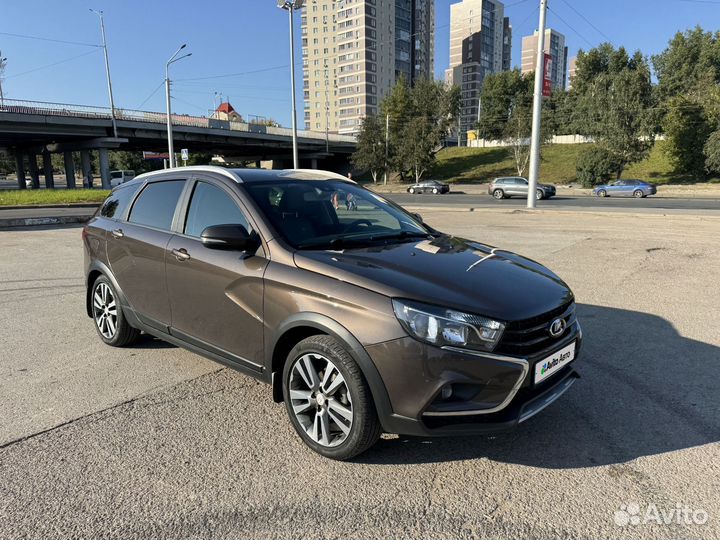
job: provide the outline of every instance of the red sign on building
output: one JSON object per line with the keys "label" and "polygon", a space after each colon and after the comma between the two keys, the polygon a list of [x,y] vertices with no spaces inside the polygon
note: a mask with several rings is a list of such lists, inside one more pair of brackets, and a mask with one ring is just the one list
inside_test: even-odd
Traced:
{"label": "red sign on building", "polygon": [[545,53],[544,56],[543,84],[543,89],[542,93],[543,97],[549,97],[552,92],[552,58],[550,54]]}

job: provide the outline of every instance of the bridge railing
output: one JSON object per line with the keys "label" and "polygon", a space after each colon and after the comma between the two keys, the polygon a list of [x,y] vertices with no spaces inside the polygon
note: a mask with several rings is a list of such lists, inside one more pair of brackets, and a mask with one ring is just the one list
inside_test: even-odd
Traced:
{"label": "bridge railing", "polygon": [[[10,99],[4,99],[0,105],[0,113],[6,112],[10,113],[97,119],[111,119],[111,108],[35,101]],[[252,133],[261,133],[280,136],[292,136],[291,128],[269,126],[197,116],[178,114],[172,114],[172,125],[202,128],[222,129]],[[117,120],[165,124],[167,117],[165,113],[116,108],[115,111]],[[325,134],[317,132],[298,130],[298,137],[317,140],[325,140]],[[357,140],[353,136],[330,134],[329,139],[333,142],[349,142],[353,143]]]}

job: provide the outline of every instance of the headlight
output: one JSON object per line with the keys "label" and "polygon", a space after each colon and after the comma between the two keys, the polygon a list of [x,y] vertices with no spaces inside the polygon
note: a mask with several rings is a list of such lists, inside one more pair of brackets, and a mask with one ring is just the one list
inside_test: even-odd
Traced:
{"label": "headlight", "polygon": [[393,300],[393,308],[397,318],[403,327],[412,337],[437,346],[453,346],[488,351],[492,351],[499,341],[504,329],[503,323],[479,316],[410,301]]}

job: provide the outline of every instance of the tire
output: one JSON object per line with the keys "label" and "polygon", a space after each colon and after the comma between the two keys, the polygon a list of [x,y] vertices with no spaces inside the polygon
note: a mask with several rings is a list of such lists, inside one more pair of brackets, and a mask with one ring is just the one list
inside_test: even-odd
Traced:
{"label": "tire", "polygon": [[433,188],[432,193],[434,194],[438,194],[438,190],[437,188]]}
{"label": "tire", "polygon": [[503,190],[499,189],[495,189],[493,192],[493,196],[496,200],[500,200],[505,198],[505,194],[504,194]]}
{"label": "tire", "polygon": [[415,189],[413,188],[409,188],[409,190],[408,190],[410,194],[414,194],[415,193]]}
{"label": "tire", "polygon": [[536,200],[542,200],[545,198],[544,193],[542,190],[538,189],[537,191],[536,189]]}
{"label": "tire", "polygon": [[640,190],[635,190],[633,193],[633,197],[636,198],[643,198],[644,196],[643,192]]}
{"label": "tire", "polygon": [[603,198],[607,197],[607,192],[604,190],[600,190],[597,192],[597,196]]}
{"label": "tire", "polygon": [[105,344],[115,347],[123,347],[131,344],[139,337],[140,331],[132,327],[127,321],[122,310],[117,301],[118,295],[109,279],[101,274],[92,285],[91,298],[93,319],[96,330],[101,339]]}
{"label": "tire", "polygon": [[[283,370],[283,392],[287,413],[294,428],[306,445],[322,456],[339,461],[351,459],[373,446],[380,437],[381,429],[372,395],[359,367],[347,351],[335,338],[325,335],[316,335],[305,339],[297,344],[289,354]],[[325,382],[329,370],[332,378]]]}

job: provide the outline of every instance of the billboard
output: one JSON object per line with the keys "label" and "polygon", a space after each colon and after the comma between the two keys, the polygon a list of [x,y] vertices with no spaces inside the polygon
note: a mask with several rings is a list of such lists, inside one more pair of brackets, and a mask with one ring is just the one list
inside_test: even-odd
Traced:
{"label": "billboard", "polygon": [[543,84],[543,88],[542,93],[543,97],[549,97],[552,92],[552,58],[550,54],[546,53],[544,55]]}

